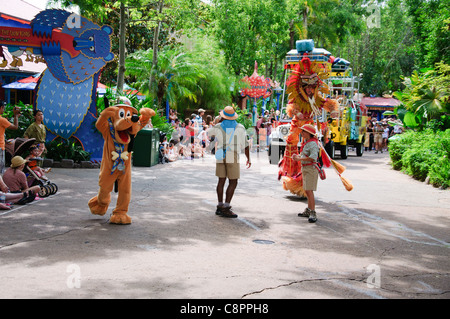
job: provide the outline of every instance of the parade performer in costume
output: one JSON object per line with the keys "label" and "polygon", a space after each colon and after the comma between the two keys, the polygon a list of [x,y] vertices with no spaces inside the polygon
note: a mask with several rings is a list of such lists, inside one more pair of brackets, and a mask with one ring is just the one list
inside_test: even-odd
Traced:
{"label": "parade performer in costume", "polygon": [[292,74],[287,82],[287,92],[289,95],[289,102],[287,106],[287,115],[292,118],[290,130],[286,142],[287,144],[284,156],[279,163],[279,172],[278,176],[283,182],[283,188],[298,196],[305,197],[306,195],[303,187],[301,167],[300,163],[294,160],[293,156],[298,154],[298,150],[299,136],[301,132],[301,127],[305,124],[314,124],[314,116],[318,116],[321,112],[323,108],[330,113],[338,110],[339,105],[336,100],[326,99],[322,96],[322,93],[328,93],[328,88],[321,78],[326,76],[326,69],[323,62],[319,63],[311,61],[306,54],[299,63],[295,66]]}
{"label": "parade performer in costume", "polygon": [[127,98],[122,97],[118,100],[116,105],[108,107],[106,98],[105,101],[105,108],[100,115],[96,123],[96,127],[101,133],[104,139],[103,155],[100,169],[99,180],[99,184],[100,188],[97,196],[90,199],[88,204],[92,214],[100,215],[104,215],[108,208],[111,198],[110,194],[113,189],[115,182],[118,193],[117,203],[109,222],[116,224],[131,224],[131,218],[127,215],[131,194],[131,155],[132,143],[136,134],[150,121],[151,117],[155,115],[155,111],[149,108],[141,108],[139,117],[138,112]]}
{"label": "parade performer in costume", "polygon": [[[333,99],[324,98],[322,94],[326,94],[329,92],[328,87],[322,80],[328,76],[326,62],[316,61],[312,62],[306,53],[299,63],[293,68],[292,73],[287,82],[287,92],[289,95],[289,101],[286,109],[288,116],[292,118],[290,130],[286,142],[286,149],[283,157],[279,163],[279,168],[278,179],[283,181],[283,188],[298,196],[306,197],[306,193],[303,187],[303,183],[302,168],[300,162],[294,160],[298,153],[299,136],[301,132],[301,127],[306,124],[317,125],[318,130],[321,130],[321,125],[318,121],[315,123],[314,118],[319,116],[324,108],[333,117],[339,109],[339,103]],[[332,166],[337,169],[339,176],[345,168],[328,157],[319,140],[319,148],[323,155],[324,162],[324,166],[328,167]],[[351,185],[347,180],[348,188],[343,179],[344,184],[349,191]]]}

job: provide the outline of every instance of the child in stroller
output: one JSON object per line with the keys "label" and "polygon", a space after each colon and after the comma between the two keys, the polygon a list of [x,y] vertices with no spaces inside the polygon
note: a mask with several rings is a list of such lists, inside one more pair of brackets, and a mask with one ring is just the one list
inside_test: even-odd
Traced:
{"label": "child in stroller", "polygon": [[[46,197],[52,195],[56,193],[58,189],[57,185],[53,183],[44,175],[44,179],[40,176],[33,170],[27,165],[26,165],[23,171],[27,174],[28,184],[31,188],[31,186],[40,185],[39,197]],[[6,159],[7,165],[11,160],[14,156],[21,156],[26,153],[30,151],[29,150],[34,148],[35,138],[28,139],[24,138],[17,138],[14,140],[9,140],[6,144]],[[38,160],[42,160],[39,158],[32,158]]]}
{"label": "child in stroller", "polygon": [[39,157],[42,153],[41,149],[37,146],[34,145],[29,148],[30,154],[24,159],[28,160],[27,165],[37,176],[37,177],[46,181],[48,181],[48,179],[45,175],[45,173],[49,173],[50,169],[45,169],[45,170],[39,166],[39,162],[43,159]]}

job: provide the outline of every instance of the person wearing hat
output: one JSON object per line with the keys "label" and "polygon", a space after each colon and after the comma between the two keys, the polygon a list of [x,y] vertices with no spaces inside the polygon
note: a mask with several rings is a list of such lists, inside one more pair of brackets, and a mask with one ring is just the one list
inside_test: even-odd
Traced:
{"label": "person wearing hat", "polygon": [[23,170],[25,165],[28,161],[24,159],[20,156],[14,156],[11,161],[11,165],[5,172],[3,175],[3,180],[9,189],[10,193],[23,193],[28,195],[31,202],[36,196],[36,195],[40,190],[40,186],[36,186],[28,187],[27,178]]}
{"label": "person wearing hat", "polygon": [[318,159],[320,150],[316,136],[317,134],[315,127],[310,124],[306,124],[301,127],[302,144],[301,145],[300,154],[293,155],[293,159],[301,162],[302,168],[303,188],[307,197],[308,206],[303,213],[299,213],[298,216],[303,217],[308,217],[308,221],[311,223],[317,222],[317,218],[315,208],[315,200],[314,193],[317,189],[318,175],[318,171],[314,165]]}
{"label": "person wearing hat", "polygon": [[[218,202],[216,214],[223,217],[234,218],[239,217],[232,210],[230,205],[240,176],[240,167],[239,154],[243,148],[247,159],[246,165],[249,169],[251,165],[249,147],[245,127],[236,121],[238,115],[232,106],[227,106],[220,112],[221,122],[210,128],[207,131],[208,136],[215,136],[217,143],[215,152],[216,160],[216,174],[218,181],[216,189]],[[229,183],[225,193],[225,202],[223,199],[224,188],[227,178]]]}
{"label": "person wearing hat", "polygon": [[[16,107],[15,106],[13,110],[14,118],[14,124],[10,124],[12,123],[7,119],[2,116],[5,110],[6,104],[6,102],[2,101],[0,101],[0,174],[4,174],[3,173],[5,169],[5,130],[8,129],[12,130],[16,130],[19,128],[18,119],[19,115],[20,117],[20,109]],[[3,191],[4,190],[0,188],[0,190],[2,190]]]}

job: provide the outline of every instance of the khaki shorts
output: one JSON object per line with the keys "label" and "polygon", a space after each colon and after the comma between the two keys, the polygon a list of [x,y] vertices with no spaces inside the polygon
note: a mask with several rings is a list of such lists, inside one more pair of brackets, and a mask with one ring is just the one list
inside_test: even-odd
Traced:
{"label": "khaki shorts", "polygon": [[241,178],[240,177],[240,163],[239,162],[235,163],[216,163],[216,176],[220,178],[237,179]]}
{"label": "khaki shorts", "polygon": [[313,165],[310,165],[306,166],[302,166],[303,185],[303,189],[305,190],[309,190],[316,191],[317,189],[318,176],[318,172],[317,168]]}
{"label": "khaki shorts", "polygon": [[381,143],[383,142],[383,138],[381,133],[376,133],[378,134],[375,134],[374,142],[377,143]]}

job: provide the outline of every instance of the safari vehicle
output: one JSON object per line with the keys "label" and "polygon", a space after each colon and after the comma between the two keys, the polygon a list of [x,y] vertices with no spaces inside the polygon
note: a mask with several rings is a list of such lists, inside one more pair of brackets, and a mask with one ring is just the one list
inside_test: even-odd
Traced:
{"label": "safari vehicle", "polygon": [[[362,156],[364,151],[364,141],[366,128],[367,110],[364,106],[360,104],[357,98],[357,89],[359,89],[359,81],[362,75],[357,77],[353,75],[350,63],[346,59],[332,57],[330,52],[321,48],[314,48],[314,44],[312,40],[302,40],[296,42],[297,48],[287,52],[286,59],[284,85],[284,92],[286,92],[286,81],[291,73],[294,66],[299,63],[303,55],[301,52],[311,50],[308,56],[312,61],[321,62],[326,70],[327,74],[327,85],[330,90],[330,98],[338,99],[340,106],[339,115],[333,119],[323,109],[321,115],[314,120],[321,123],[322,128],[319,134],[325,149],[331,158],[335,158],[335,151],[338,150],[342,159],[348,158],[349,146],[355,147],[357,156]],[[284,153],[286,146],[286,137],[288,136],[290,128],[290,119],[287,119],[274,129],[269,137],[269,162],[272,164],[277,164]],[[282,112],[283,109],[285,94],[283,94],[282,105]],[[328,122],[328,126],[324,124]]]}
{"label": "safari vehicle", "polygon": [[359,81],[362,75],[358,77],[353,76],[351,68],[349,68],[349,62],[343,59],[333,64],[331,76],[328,79],[328,84],[330,91],[338,100],[340,104],[339,117],[331,118],[328,114],[328,119],[329,137],[328,141],[325,145],[325,149],[331,158],[335,158],[335,151],[338,150],[342,159],[347,159],[349,151],[349,146],[356,148],[356,156],[362,156],[364,152],[364,142],[366,129],[367,113],[367,108],[360,104],[359,97],[357,93],[357,85],[359,88]]}
{"label": "safari vehicle", "polygon": [[283,119],[279,121],[279,125],[273,129],[271,133],[268,138],[269,140],[268,155],[270,164],[278,164],[279,160],[283,156],[286,145],[286,138],[289,134],[290,126],[291,119]]}
{"label": "safari vehicle", "polygon": [[[353,100],[348,100],[342,99],[338,117],[334,118],[329,117],[329,114],[324,114],[319,122],[328,116],[328,130],[322,130],[319,134],[325,149],[330,157],[334,159],[336,155],[336,149],[342,159],[347,159],[349,152],[349,147],[355,148],[357,156],[362,156],[364,152],[364,147],[367,118],[367,111],[365,107],[358,102]],[[290,119],[280,120],[279,124],[268,137],[269,141],[269,148],[268,153],[270,164],[277,164],[284,153],[286,145],[286,138],[289,134],[291,118]]]}
{"label": "safari vehicle", "polygon": [[338,118],[328,118],[329,140],[325,145],[325,149],[331,158],[335,158],[335,151],[339,150],[341,159],[348,158],[349,146],[356,148],[356,156],[362,156],[364,151],[364,143],[366,128],[366,124],[367,118],[365,108],[358,103],[350,99],[345,107],[341,107]]}
{"label": "safari vehicle", "polygon": [[[286,139],[289,134],[290,129],[291,125],[291,119],[286,118],[279,121],[278,126],[274,128],[268,138],[269,140],[269,147],[268,151],[269,161],[272,164],[277,164],[284,153],[286,146]],[[318,134],[318,136],[322,142],[324,146],[326,142],[330,140],[330,134],[328,129],[323,130],[322,128]],[[326,112],[324,110],[322,116],[318,119],[321,124],[322,120],[326,116]],[[301,140],[301,136],[299,136],[299,141],[298,146],[300,149]],[[325,125],[326,128],[328,127]]]}

